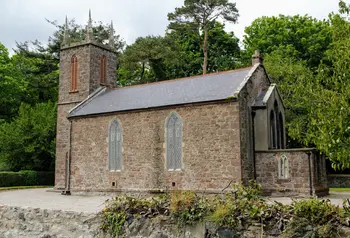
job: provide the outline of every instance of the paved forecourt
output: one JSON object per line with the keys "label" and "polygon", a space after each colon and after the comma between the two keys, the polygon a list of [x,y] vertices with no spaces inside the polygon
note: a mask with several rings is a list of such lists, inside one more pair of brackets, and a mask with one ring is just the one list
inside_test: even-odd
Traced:
{"label": "paved forecourt", "polygon": [[18,190],[0,191],[0,206],[13,206],[27,208],[37,208],[54,210],[58,210],[78,212],[96,213],[100,211],[104,208],[104,204],[106,200],[111,198],[113,196],[82,196],[74,195],[66,196],[56,192],[48,192],[48,188],[42,188],[38,189],[24,189]]}
{"label": "paved forecourt", "polygon": [[[100,211],[104,208],[104,204],[107,199],[111,199],[113,195],[75,195],[65,196],[55,192],[48,192],[48,188],[43,188],[39,189],[26,189],[20,190],[0,191],[0,206],[11,206],[27,208],[37,208],[54,210],[58,210],[78,212],[96,213]],[[319,199],[330,199],[331,202],[336,205],[342,206],[343,199],[350,198],[350,193],[341,192],[332,192],[331,195]],[[288,197],[270,197],[266,198],[271,202],[276,201],[286,204],[290,204],[293,200]]]}

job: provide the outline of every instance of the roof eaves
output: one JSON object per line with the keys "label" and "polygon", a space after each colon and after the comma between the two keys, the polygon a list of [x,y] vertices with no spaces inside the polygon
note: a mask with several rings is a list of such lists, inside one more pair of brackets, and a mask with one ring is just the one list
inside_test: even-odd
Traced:
{"label": "roof eaves", "polygon": [[95,116],[110,114],[119,112],[123,113],[128,112],[133,112],[151,109],[162,109],[170,107],[188,106],[193,105],[203,104],[218,103],[222,103],[237,102],[237,98],[233,98],[229,97],[230,98],[215,100],[207,101],[195,102],[179,104],[166,105],[162,106],[147,107],[134,109],[127,109],[115,111],[99,112],[86,114],[78,115],[69,115],[68,119],[69,118],[79,118]]}
{"label": "roof eaves", "polygon": [[85,99],[69,111],[68,118],[72,117],[73,115],[72,114],[78,110],[85,106],[95,98],[101,94],[102,93],[106,91],[106,87],[100,87],[97,89]]}
{"label": "roof eaves", "polygon": [[234,98],[238,98],[238,95],[242,89],[246,84],[253,74],[261,64],[259,63],[258,63],[254,65],[244,79],[236,90],[235,92],[234,90],[233,96]]}

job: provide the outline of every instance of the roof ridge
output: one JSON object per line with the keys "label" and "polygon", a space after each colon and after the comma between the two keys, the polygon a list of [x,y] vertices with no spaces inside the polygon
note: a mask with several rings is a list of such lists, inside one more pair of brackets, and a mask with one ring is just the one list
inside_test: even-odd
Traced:
{"label": "roof ridge", "polygon": [[111,88],[107,89],[107,91],[116,90],[126,88],[138,87],[143,86],[158,84],[163,83],[172,82],[177,81],[190,79],[204,77],[220,74],[224,74],[228,73],[237,72],[250,69],[254,67],[252,66],[248,67],[231,70],[223,71],[211,73],[203,75],[198,75],[186,77],[173,79],[165,80],[154,82],[141,84],[137,84],[123,87],[115,88]]}

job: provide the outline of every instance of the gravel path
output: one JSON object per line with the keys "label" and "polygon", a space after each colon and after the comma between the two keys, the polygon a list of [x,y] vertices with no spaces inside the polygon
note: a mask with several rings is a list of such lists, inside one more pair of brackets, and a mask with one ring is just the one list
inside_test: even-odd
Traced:
{"label": "gravel path", "polygon": [[[55,210],[59,210],[79,212],[97,213],[103,209],[105,200],[112,198],[109,196],[88,196],[76,195],[64,196],[59,193],[53,192],[48,192],[48,188],[42,188],[38,189],[26,189],[20,190],[0,191],[0,206],[4,205],[11,206],[25,207],[46,209]],[[350,198],[350,193],[344,192],[332,192],[332,194],[321,199],[330,199],[332,203],[341,206],[344,198]],[[270,197],[269,199],[271,202],[276,201],[286,204],[290,204],[292,202],[291,198],[287,197]]]}
{"label": "gravel path", "polygon": [[55,192],[48,192],[48,188],[40,188],[38,189],[24,189],[20,190],[0,191],[0,206],[4,205],[11,206],[38,208],[54,210],[59,210],[79,212],[96,213],[102,210],[104,206],[104,202],[111,197],[109,196],[81,196],[75,195],[65,196]]}

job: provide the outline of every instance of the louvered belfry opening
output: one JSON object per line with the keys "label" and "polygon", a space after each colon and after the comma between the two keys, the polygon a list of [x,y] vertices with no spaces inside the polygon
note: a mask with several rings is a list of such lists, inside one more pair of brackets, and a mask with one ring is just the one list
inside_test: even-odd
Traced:
{"label": "louvered belfry opening", "polygon": [[103,86],[106,82],[106,56],[102,55],[104,56],[101,56],[100,61],[100,84],[103,84]]}

